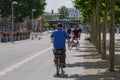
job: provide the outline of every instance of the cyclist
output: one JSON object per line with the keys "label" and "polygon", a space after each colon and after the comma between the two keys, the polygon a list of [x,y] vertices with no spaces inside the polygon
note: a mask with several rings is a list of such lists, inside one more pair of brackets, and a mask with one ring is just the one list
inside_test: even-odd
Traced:
{"label": "cyclist", "polygon": [[71,36],[72,31],[70,27],[67,29],[67,33],[69,37],[70,40]]}
{"label": "cyclist", "polygon": [[[54,49],[61,49],[63,53],[62,52],[62,56],[61,54],[62,58],[61,63],[63,64],[63,68],[67,67],[66,66],[66,60],[65,62],[66,56],[66,45],[65,47],[66,40],[66,38],[69,43],[69,39],[67,33],[63,30],[62,29],[62,24],[60,23],[57,24],[57,28],[51,35],[51,41],[53,44]],[[55,58],[55,53],[54,56]]]}
{"label": "cyclist", "polygon": [[76,25],[75,26],[74,24],[72,33],[73,37],[72,41],[77,40],[78,44],[79,43],[78,38],[80,39],[80,36],[81,30],[78,29]]}

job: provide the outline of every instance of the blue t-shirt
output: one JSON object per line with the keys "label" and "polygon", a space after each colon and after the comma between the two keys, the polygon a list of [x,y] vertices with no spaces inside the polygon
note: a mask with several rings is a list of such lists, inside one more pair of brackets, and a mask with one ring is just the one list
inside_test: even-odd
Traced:
{"label": "blue t-shirt", "polygon": [[68,37],[67,33],[63,30],[59,29],[58,29],[56,30],[51,34],[51,39],[52,37],[54,41],[53,42],[54,49],[65,49],[67,47],[65,46],[66,40]]}

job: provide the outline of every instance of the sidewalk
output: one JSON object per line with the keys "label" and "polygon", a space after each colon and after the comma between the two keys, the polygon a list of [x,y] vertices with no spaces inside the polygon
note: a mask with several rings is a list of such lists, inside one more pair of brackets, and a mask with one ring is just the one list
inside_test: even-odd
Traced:
{"label": "sidewalk", "polygon": [[108,61],[106,60],[101,60],[100,56],[102,56],[98,53],[97,52],[97,51],[93,45],[88,41],[84,40],[85,36],[85,34],[82,34],[82,39],[80,41],[80,49],[78,50],[74,50],[76,49],[70,50],[72,51],[67,50],[67,65],[66,74],[68,74],[67,78],[66,76],[67,80],[120,80],[120,63],[119,59],[120,55],[119,56],[118,50],[120,53],[120,48],[114,53],[116,53],[115,58],[115,70],[117,71],[113,72],[109,72],[108,69]]}

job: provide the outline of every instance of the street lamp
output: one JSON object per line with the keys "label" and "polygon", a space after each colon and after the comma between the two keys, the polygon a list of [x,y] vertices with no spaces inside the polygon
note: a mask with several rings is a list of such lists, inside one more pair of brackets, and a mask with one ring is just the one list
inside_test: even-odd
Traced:
{"label": "street lamp", "polygon": [[[33,27],[34,26],[33,23],[33,12],[37,10],[36,9],[32,9],[32,30],[32,32],[34,28]],[[33,39],[33,34],[32,36],[32,41]]]}
{"label": "street lamp", "polygon": [[33,29],[33,12],[37,10],[36,9],[32,9],[32,31]]}
{"label": "street lamp", "polygon": [[14,5],[19,3],[15,1],[13,1],[12,4],[12,43],[14,43],[13,37],[14,25]]}

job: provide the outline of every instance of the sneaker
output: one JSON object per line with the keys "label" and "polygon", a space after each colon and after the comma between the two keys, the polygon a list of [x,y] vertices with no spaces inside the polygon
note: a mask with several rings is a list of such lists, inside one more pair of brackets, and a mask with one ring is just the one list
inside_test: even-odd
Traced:
{"label": "sneaker", "polygon": [[62,77],[65,73],[65,72],[64,69],[61,73]]}
{"label": "sneaker", "polygon": [[63,68],[66,68],[66,64],[63,64]]}
{"label": "sneaker", "polygon": [[57,73],[56,72],[56,76],[59,76],[61,74]]}

